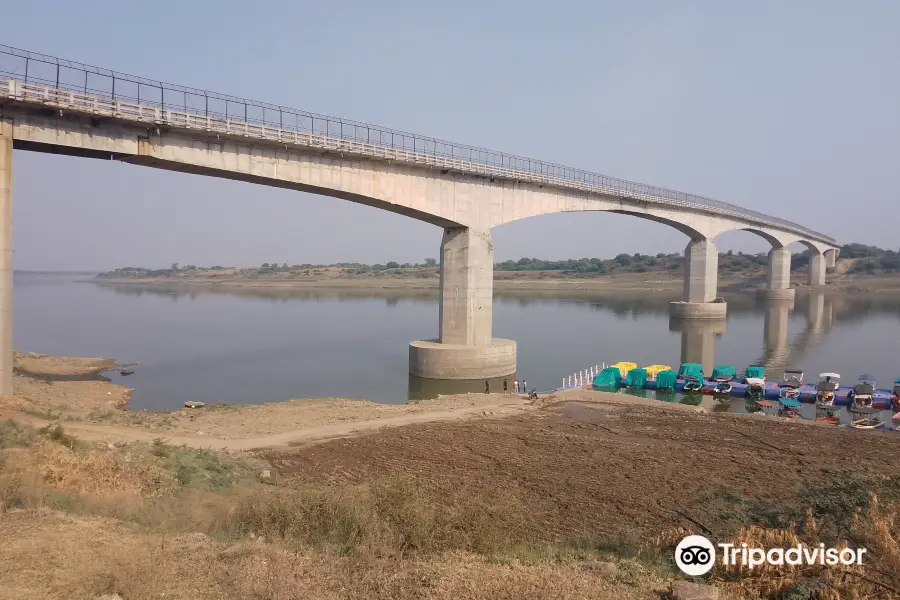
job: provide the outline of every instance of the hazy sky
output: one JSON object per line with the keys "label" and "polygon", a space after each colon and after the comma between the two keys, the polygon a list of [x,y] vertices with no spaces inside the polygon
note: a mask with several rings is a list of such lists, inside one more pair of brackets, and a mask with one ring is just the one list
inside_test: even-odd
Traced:
{"label": "hazy sky", "polygon": [[[408,1],[132,2],[44,0],[4,5],[2,43],[139,75],[496,149],[712,197],[792,220],[848,241],[898,248],[900,176],[900,3],[893,0],[692,1]],[[21,269],[105,269],[120,266],[165,266],[171,263],[254,265],[264,262],[415,261],[438,256],[441,230],[422,222],[340,200],[266,187],[93,160],[20,152],[14,157],[15,267]],[[496,260],[530,256],[556,258],[681,251],[688,239],[670,227],[631,217],[602,213],[575,213],[531,218],[494,229]],[[722,250],[768,251],[767,243],[750,233],[733,232],[717,239]]]}

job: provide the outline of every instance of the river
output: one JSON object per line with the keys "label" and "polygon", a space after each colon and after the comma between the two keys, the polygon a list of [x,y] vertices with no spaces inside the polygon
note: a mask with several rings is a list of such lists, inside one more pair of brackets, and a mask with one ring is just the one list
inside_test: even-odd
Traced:
{"label": "river", "polygon": [[[484,381],[456,384],[414,379],[408,375],[408,341],[437,336],[438,308],[435,292],[394,290],[256,290],[212,291],[119,286],[109,286],[16,274],[14,292],[14,341],[16,349],[56,355],[107,357],[140,364],[127,379],[114,373],[113,380],[133,388],[132,407],[163,412],[181,407],[185,401],[259,403],[310,397],[343,397],[395,403],[461,390],[484,391]],[[728,319],[722,326],[673,323],[667,314],[670,296],[648,293],[600,297],[594,294],[555,292],[522,297],[497,293],[494,303],[494,335],[518,341],[518,376],[540,391],[556,389],[567,374],[602,362],[631,361],[644,365],[658,363],[675,366],[684,361],[736,365],[740,373],[747,364],[766,363],[768,379],[779,378],[784,367],[805,368],[808,382],[825,370],[843,374],[842,383],[851,385],[862,372],[876,375],[879,387],[890,387],[900,371],[900,296],[799,294],[793,303],[760,303],[750,295],[728,296]],[[494,381],[492,391],[500,391],[500,381]]]}

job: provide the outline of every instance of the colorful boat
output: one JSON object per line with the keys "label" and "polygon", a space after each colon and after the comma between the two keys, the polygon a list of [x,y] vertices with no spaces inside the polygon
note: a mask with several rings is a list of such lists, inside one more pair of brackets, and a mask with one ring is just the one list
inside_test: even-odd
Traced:
{"label": "colorful boat", "polygon": [[685,380],[690,377],[701,381],[703,377],[703,368],[701,364],[697,363],[682,363],[677,374],[678,379]]}
{"label": "colorful boat", "polygon": [[766,383],[763,378],[749,377],[745,381],[747,386],[746,395],[747,399],[763,399],[765,396],[765,391]]}
{"label": "colorful boat", "polygon": [[683,389],[683,393],[688,394],[694,394],[699,393],[703,385],[698,377],[690,376],[684,376],[683,378],[685,381]]}
{"label": "colorful boat", "polygon": [[816,387],[816,404],[817,408],[826,408],[834,406],[835,397],[835,393],[839,386],[840,375],[836,373],[821,373],[819,376],[821,380]]}
{"label": "colorful boat", "polygon": [[617,363],[610,366],[619,369],[621,378],[626,378],[628,371],[637,368],[637,364],[633,362],[621,361]]}
{"label": "colorful boat", "polygon": [[852,412],[868,412],[874,410],[875,378],[869,374],[864,374],[858,377],[858,382],[848,394],[850,401],[850,407]]}
{"label": "colorful boat", "polygon": [[802,369],[789,369],[784,372],[783,380],[779,383],[779,399],[799,400],[801,394],[800,389],[803,384],[803,379],[804,375]]}
{"label": "colorful boat", "polygon": [[646,371],[648,378],[656,379],[659,373],[663,371],[667,371],[671,370],[671,366],[655,364],[643,368]]}
{"label": "colorful boat", "polygon": [[780,408],[778,415],[787,418],[795,419],[800,417],[799,411],[802,404],[799,400],[785,397],[779,399]]}
{"label": "colorful boat", "polygon": [[884,424],[881,419],[875,416],[871,416],[858,419],[852,421],[850,427],[858,429],[869,430],[877,429]]}

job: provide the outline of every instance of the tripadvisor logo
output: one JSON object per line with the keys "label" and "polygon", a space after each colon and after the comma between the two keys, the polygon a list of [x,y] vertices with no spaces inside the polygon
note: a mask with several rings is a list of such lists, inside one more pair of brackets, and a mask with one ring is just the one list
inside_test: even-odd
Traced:
{"label": "tripadvisor logo", "polygon": [[721,565],[726,566],[740,566],[749,570],[765,564],[780,566],[785,565],[795,566],[806,565],[835,566],[861,565],[863,556],[868,551],[864,548],[845,548],[841,549],[826,548],[824,544],[809,546],[802,544],[788,548],[774,548],[767,550],[742,544],[738,546],[726,543],[714,544],[704,536],[692,535],[684,538],[675,549],[675,563],[682,572],[690,576],[699,576],[708,573],[716,563],[717,546],[721,553]]}

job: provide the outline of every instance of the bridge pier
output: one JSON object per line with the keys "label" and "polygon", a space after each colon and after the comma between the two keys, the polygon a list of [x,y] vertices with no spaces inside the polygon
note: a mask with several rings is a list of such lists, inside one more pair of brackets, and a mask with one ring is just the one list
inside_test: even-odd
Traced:
{"label": "bridge pier", "polygon": [[787,247],[781,246],[772,248],[768,254],[769,260],[766,287],[756,291],[759,297],[774,300],[792,300],[795,296],[795,290],[790,287],[791,259],[791,253]]}
{"label": "bridge pier", "polygon": [[826,259],[824,254],[820,253],[811,254],[809,258],[808,277],[808,283],[810,287],[824,286],[826,281]]}
{"label": "bridge pier", "polygon": [[671,317],[669,324],[670,331],[681,331],[681,363],[689,362],[701,364],[705,375],[709,377],[715,366],[715,352],[717,339],[726,331],[726,319],[708,319],[702,320]]}
{"label": "bridge pier", "polygon": [[11,121],[0,118],[0,394],[9,395],[13,393],[12,299],[13,279],[12,254],[12,186],[13,164],[13,127]]}
{"label": "bridge pier", "polygon": [[[788,333],[789,315],[794,303],[792,298],[788,300],[774,300],[766,302],[764,322],[764,347],[767,355],[778,356],[788,346]],[[781,365],[787,369],[791,365]]]}
{"label": "bridge pier", "polygon": [[723,302],[714,302],[717,296],[717,284],[718,250],[712,239],[692,239],[685,248],[683,301],[671,303],[670,308],[671,315],[676,318],[715,319],[725,319],[727,304]]}
{"label": "bridge pier", "polygon": [[412,341],[409,350],[409,371],[411,375],[432,379],[487,379],[515,374],[517,345],[514,340],[493,339],[492,332],[493,246],[490,231],[480,231],[465,227],[444,229],[440,258],[440,282],[439,339]]}

